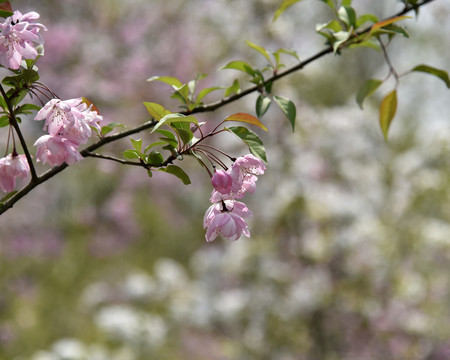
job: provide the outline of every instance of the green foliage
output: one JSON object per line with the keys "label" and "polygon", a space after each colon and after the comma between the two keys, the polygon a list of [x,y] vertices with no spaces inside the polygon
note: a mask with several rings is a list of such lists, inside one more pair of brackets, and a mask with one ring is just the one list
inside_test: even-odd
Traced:
{"label": "green foliage", "polygon": [[106,125],[101,128],[101,133],[103,136],[109,133],[115,129],[118,128],[124,128],[124,125],[116,122],[113,122]]}
{"label": "green foliage", "polygon": [[392,121],[395,116],[397,108],[397,94],[396,90],[393,90],[384,97],[381,103],[380,108],[380,126],[384,136],[384,137],[387,142],[388,131]]}
{"label": "green foliage", "polygon": [[260,158],[263,162],[267,164],[266,152],[262,142],[258,135],[246,128],[242,126],[236,126],[232,127],[229,127],[227,130],[231,132],[241,139],[249,148],[250,152],[254,155]]}
{"label": "green foliage", "polygon": [[284,97],[278,96],[274,96],[273,98],[276,103],[288,119],[289,120],[292,127],[292,131],[294,131],[295,127],[296,115],[296,108],[294,103],[290,100]]}
{"label": "green foliage", "polygon": [[168,165],[167,167],[161,168],[157,170],[160,171],[165,172],[171,174],[179,178],[183,183],[183,184],[187,185],[191,184],[190,178],[189,177],[185,172],[183,169],[178,166],[174,165]]}
{"label": "green foliage", "polygon": [[422,65],[418,65],[411,70],[411,71],[428,73],[437,77],[444,81],[448,89],[449,87],[450,89],[450,79],[448,74],[446,71],[432,67],[427,65],[421,64]]}
{"label": "green foliage", "polygon": [[271,101],[270,97],[260,94],[257,99],[256,104],[256,113],[258,117],[258,118],[262,118],[262,116],[266,113],[270,106],[271,102]]}
{"label": "green foliage", "polygon": [[280,6],[276,11],[272,21],[274,21],[285,11],[291,6],[300,1],[302,0],[283,0],[282,4]]}

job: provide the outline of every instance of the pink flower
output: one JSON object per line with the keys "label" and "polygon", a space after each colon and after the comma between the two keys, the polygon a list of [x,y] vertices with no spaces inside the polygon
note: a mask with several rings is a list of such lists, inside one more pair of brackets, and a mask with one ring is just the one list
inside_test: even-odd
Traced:
{"label": "pink flower", "polygon": [[243,233],[247,237],[251,236],[244,218],[249,218],[252,214],[245,204],[241,202],[227,200],[223,202],[214,204],[209,207],[205,214],[203,224],[205,229],[207,227],[206,240],[209,242],[213,241],[219,234],[228,239],[234,241],[240,238]]}
{"label": "pink flower", "polygon": [[64,162],[71,164],[80,160],[83,158],[77,150],[78,144],[72,142],[68,139],[57,135],[54,136],[50,135],[43,135],[33,145],[37,147],[36,156],[38,162],[48,163],[52,166],[60,165]]}
{"label": "pink flower", "polygon": [[28,162],[25,155],[15,155],[9,154],[9,155],[0,159],[0,189],[4,192],[10,192],[14,190],[16,177],[24,179],[29,175],[30,171]]}
{"label": "pink flower", "polygon": [[39,18],[39,14],[35,12],[30,12],[23,15],[20,11],[15,11],[13,15],[5,19],[4,22],[0,24],[0,64],[11,69],[19,69],[22,59],[34,59],[39,55],[33,43],[43,44],[43,39],[39,33],[40,30],[47,30],[44,25],[34,22]]}
{"label": "pink flower", "polygon": [[211,182],[216,191],[217,191],[222,194],[226,194],[230,192],[233,182],[233,180],[229,173],[223,170],[216,170],[212,178],[211,177]]}
{"label": "pink flower", "polygon": [[249,154],[238,158],[233,165],[233,167],[237,167],[241,169],[240,170],[246,174],[257,175],[261,175],[265,173],[266,167],[262,160],[251,154]]}
{"label": "pink flower", "polygon": [[239,239],[243,234],[248,237],[250,237],[250,233],[248,229],[248,226],[244,219],[238,215],[232,212],[220,212],[211,218],[211,220],[208,226],[207,231],[205,236],[207,241],[210,242],[214,240],[219,234],[225,238],[231,241],[235,241]]}

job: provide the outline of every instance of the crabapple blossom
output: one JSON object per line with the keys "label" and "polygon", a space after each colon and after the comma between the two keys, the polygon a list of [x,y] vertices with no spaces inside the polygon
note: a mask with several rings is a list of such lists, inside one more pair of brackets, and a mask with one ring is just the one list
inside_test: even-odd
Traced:
{"label": "crabapple blossom", "polygon": [[219,202],[214,204],[209,207],[205,214],[203,224],[205,228],[209,226],[211,222],[214,217],[222,212],[232,212],[237,215],[243,218],[250,218],[252,215],[251,211],[248,208],[244,203],[238,201],[226,200],[222,201],[224,202]]}
{"label": "crabapple blossom", "polygon": [[38,162],[48,163],[49,165],[54,166],[61,165],[64,161],[68,164],[72,164],[82,159],[83,158],[77,150],[78,144],[72,142],[68,139],[57,135],[42,135],[33,145],[37,147],[36,156]]}
{"label": "crabapple blossom", "polygon": [[228,211],[223,211],[211,216],[205,237],[208,242],[212,241],[220,234],[225,238],[231,241],[235,241],[239,239],[243,234],[248,237],[250,237],[250,234],[247,223],[245,221],[242,217],[232,212]]}
{"label": "crabapple blossom", "polygon": [[226,194],[230,192],[233,182],[231,175],[227,172],[223,170],[216,170],[214,174],[211,179],[211,182],[216,191],[217,191],[222,194]]}
{"label": "crabapple blossom", "polygon": [[6,67],[14,70],[20,67],[22,59],[36,59],[38,52],[33,44],[43,44],[43,39],[39,31],[41,30],[47,30],[44,25],[34,22],[39,18],[39,14],[35,12],[30,12],[23,14],[19,11],[15,11],[13,15],[5,19],[3,23],[0,23],[0,64]]}
{"label": "crabapple blossom", "polygon": [[233,165],[233,167],[237,167],[245,174],[257,175],[261,175],[265,173],[266,167],[262,160],[251,154],[250,154],[245,155],[245,156],[237,158]]}
{"label": "crabapple blossom", "polygon": [[9,155],[0,159],[0,189],[4,192],[10,192],[14,190],[16,177],[24,179],[29,175],[30,171],[29,165],[25,155],[17,155],[9,154]]}

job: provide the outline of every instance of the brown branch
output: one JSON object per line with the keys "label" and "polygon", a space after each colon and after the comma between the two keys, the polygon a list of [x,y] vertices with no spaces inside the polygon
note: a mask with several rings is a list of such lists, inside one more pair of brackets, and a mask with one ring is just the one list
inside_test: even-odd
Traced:
{"label": "brown branch", "polygon": [[[17,202],[37,186],[54,176],[68,167],[64,162],[62,165],[55,167],[39,176],[31,179],[30,183],[23,188],[5,202],[0,204],[0,215],[12,207]],[[153,128],[157,124],[157,120],[151,120],[137,127],[109,136],[103,138],[89,146],[80,152],[83,157],[92,156],[92,152],[104,145],[118,140],[139,132]],[[240,93],[203,106],[197,107],[189,112],[180,112],[183,114],[192,114],[206,112],[210,112],[236,101],[254,92],[258,91],[260,85],[256,85],[245,90]],[[314,55],[285,70],[274,75],[264,80],[264,84],[276,81],[290,74],[303,69],[306,65],[319,59],[328,54],[333,53],[333,46],[328,46]],[[435,0],[424,0],[414,5],[407,4],[404,9],[390,17],[388,19],[403,15],[411,11],[416,11],[421,7]],[[170,163],[175,159],[171,155],[162,166]],[[370,31],[370,27],[355,34],[361,35]],[[24,141],[22,144],[25,152],[26,146]],[[27,158],[31,162],[31,157],[28,153]]]}

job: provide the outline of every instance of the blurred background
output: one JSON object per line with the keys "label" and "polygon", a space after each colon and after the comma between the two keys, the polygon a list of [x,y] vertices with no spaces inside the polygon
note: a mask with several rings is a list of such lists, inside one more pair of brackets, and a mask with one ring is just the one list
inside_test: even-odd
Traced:
{"label": "blurred background", "polygon": [[[269,168],[246,201],[253,214],[250,224],[251,237],[233,243],[220,239],[206,245],[202,223],[211,190],[208,176],[194,161],[186,160],[182,165],[194,184],[185,187],[177,178],[162,174],[149,179],[144,171],[97,159],[84,159],[36,189],[0,217],[0,359],[17,360],[275,359],[279,360],[450,359],[450,172],[449,94],[442,80],[416,72],[400,81],[398,113],[391,127],[389,143],[385,143],[379,127],[377,105],[394,84],[384,84],[360,111],[355,100],[355,93],[367,78],[383,78],[389,73],[381,54],[371,49],[357,49],[327,56],[273,85],[275,94],[291,98],[297,106],[297,124],[295,134],[279,109],[273,105],[263,119],[270,132],[260,134],[267,150]],[[209,74],[199,86],[231,85],[238,72],[216,69],[237,58],[262,67],[264,59],[245,44],[246,39],[274,51],[282,47],[296,50],[303,60],[323,48],[325,39],[315,33],[315,24],[326,22],[332,16],[321,1],[307,0],[295,5],[273,24],[272,18],[280,0],[188,0],[184,1],[142,0],[41,0],[14,0],[13,9],[39,12],[48,30],[45,34],[45,55],[38,63],[42,81],[64,99],[86,96],[96,104],[105,119],[131,127],[149,119],[142,101],[158,102],[174,112],[178,109],[167,84],[144,81],[151,76],[175,76],[185,83],[200,73]],[[402,22],[413,39],[397,38],[388,47],[394,65],[400,74],[421,63],[449,70],[450,50],[448,44],[450,3],[438,0],[420,9],[419,17]],[[374,13],[381,19],[403,9],[400,0],[353,1],[357,14]],[[254,114],[255,94],[212,113],[198,114],[198,119],[213,124],[238,111]],[[215,138],[216,143],[236,157],[248,152],[235,138],[226,135]],[[29,120],[23,127],[30,144],[43,134],[42,124]],[[127,140],[100,149],[106,154],[119,154],[130,146]],[[147,132],[135,136],[147,144],[154,140]],[[224,94],[220,91],[207,95],[206,102],[217,100]],[[295,62],[286,56],[287,66]],[[4,152],[5,132],[0,150]]]}

